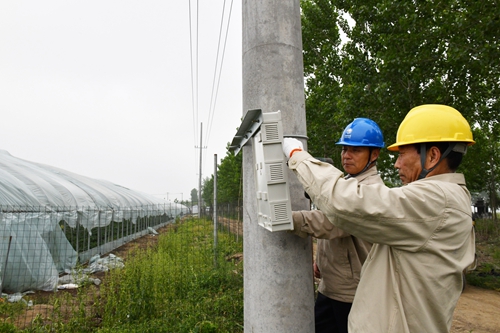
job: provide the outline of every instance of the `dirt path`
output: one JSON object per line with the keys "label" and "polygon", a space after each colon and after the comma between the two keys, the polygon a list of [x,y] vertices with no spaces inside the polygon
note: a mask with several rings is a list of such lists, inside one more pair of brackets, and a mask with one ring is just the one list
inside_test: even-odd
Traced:
{"label": "dirt path", "polygon": [[451,333],[496,333],[500,332],[500,292],[482,289],[471,286],[467,286],[459,300],[454,315]]}

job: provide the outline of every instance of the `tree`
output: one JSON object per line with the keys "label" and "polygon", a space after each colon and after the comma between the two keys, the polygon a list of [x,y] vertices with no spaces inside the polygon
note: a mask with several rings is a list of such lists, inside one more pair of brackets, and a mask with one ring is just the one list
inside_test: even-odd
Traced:
{"label": "tree", "polygon": [[204,206],[211,207],[213,207],[214,195],[214,178],[212,174],[211,177],[207,177],[203,180],[202,191],[202,199],[204,203]]}
{"label": "tree", "polygon": [[[498,170],[498,165],[500,165],[498,130],[492,129],[488,131],[484,131],[477,127],[473,132],[473,136],[476,143],[467,153],[460,168],[466,174],[467,184],[468,188],[478,196],[484,198],[494,213],[498,206],[498,194],[499,189]],[[493,219],[497,219],[496,214],[493,214]],[[483,193],[488,194],[484,197]]]}
{"label": "tree", "polygon": [[308,149],[311,154],[317,157],[330,157],[339,162],[340,151],[333,143],[337,141],[343,129],[347,123],[347,117],[343,116],[337,105],[341,87],[341,78],[336,75],[340,72],[341,60],[339,53],[340,47],[340,39],[339,30],[336,23],[339,18],[337,13],[328,1],[302,1],[302,24],[304,63],[304,72],[306,84],[306,113],[307,129],[309,138]]}
{"label": "tree", "polygon": [[[499,8],[494,0],[475,2],[460,0],[418,1],[366,0],[302,0],[302,14],[306,87],[306,108],[310,151],[316,155],[333,153],[337,156],[328,156],[338,161],[338,152],[331,147],[340,136],[341,129],[355,117],[367,117],[377,121],[384,133],[387,144],[394,142],[398,125],[409,110],[417,105],[433,103],[450,105],[460,110],[473,127],[478,140],[478,146],[471,147],[461,169],[468,179],[474,179],[471,190],[490,188],[492,192],[498,191],[498,175],[496,171],[498,148],[498,132],[500,64],[498,60],[500,53],[498,42],[500,31]],[[384,151],[379,160],[379,168],[387,182],[395,183],[397,178],[393,168],[394,156]],[[489,177],[475,177],[479,168],[487,168],[483,173]],[[339,28],[346,37],[342,45]],[[478,149],[480,143],[489,143]]]}
{"label": "tree", "polygon": [[226,203],[232,203],[241,201],[243,195],[242,186],[242,152],[236,155],[228,149],[229,145],[227,147],[226,156],[222,159],[218,168],[217,189],[218,187],[217,197],[219,202]]}
{"label": "tree", "polygon": [[199,204],[198,203],[198,190],[195,188],[194,187],[191,191],[190,195],[192,204],[195,205]]}
{"label": "tree", "polygon": [[[221,203],[231,203],[240,202],[242,199],[242,154],[234,155],[229,149],[229,144],[227,147],[226,156],[223,158],[218,166],[217,175],[217,201]],[[214,178],[212,174],[211,177],[203,179],[202,192],[202,198],[206,205],[212,207],[213,205],[214,191]]]}

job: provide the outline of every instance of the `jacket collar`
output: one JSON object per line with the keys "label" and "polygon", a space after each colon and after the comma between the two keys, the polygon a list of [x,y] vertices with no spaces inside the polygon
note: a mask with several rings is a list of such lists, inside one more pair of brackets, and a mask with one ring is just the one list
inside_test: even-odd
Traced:
{"label": "jacket collar", "polygon": [[418,180],[415,182],[426,181],[442,181],[446,182],[455,183],[459,185],[465,186],[466,184],[465,178],[463,174],[461,173],[445,173],[443,174],[435,175]]}
{"label": "jacket collar", "polygon": [[[377,168],[375,165],[364,172],[354,177],[351,177],[359,181],[360,182],[367,178],[378,174]],[[347,175],[346,177],[348,177]]]}

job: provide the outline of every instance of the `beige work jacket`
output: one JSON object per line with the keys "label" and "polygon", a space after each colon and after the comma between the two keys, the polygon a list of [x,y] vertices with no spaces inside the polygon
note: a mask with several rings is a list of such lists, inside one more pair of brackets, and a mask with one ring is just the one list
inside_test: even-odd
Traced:
{"label": "beige work jacket", "polygon": [[341,171],[327,163],[322,163],[304,151],[295,153],[288,163],[313,201],[334,225],[349,233],[374,244],[362,270],[360,280],[349,317],[349,332],[354,333],[396,333],[449,332],[452,322],[453,313],[462,290],[462,271],[474,261],[475,242],[471,213],[471,199],[462,174],[451,173],[428,177],[398,188],[389,188],[383,185],[364,185],[353,179],[345,180]]}
{"label": "beige work jacket", "polygon": [[[303,236],[311,235],[317,238],[316,263],[321,273],[321,279],[318,287],[318,291],[329,298],[339,301],[348,303],[352,303],[360,277],[361,269],[363,264],[366,259],[371,248],[371,243],[359,239],[333,225],[320,210],[313,210],[309,211],[293,211],[294,233]],[[372,167],[362,174],[355,177],[360,183],[367,184],[384,184],[378,173],[376,167]]]}

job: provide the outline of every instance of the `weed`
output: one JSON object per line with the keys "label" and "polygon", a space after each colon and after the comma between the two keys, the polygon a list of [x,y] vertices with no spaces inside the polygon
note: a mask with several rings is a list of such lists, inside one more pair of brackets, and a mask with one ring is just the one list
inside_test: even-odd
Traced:
{"label": "weed", "polygon": [[[213,242],[211,237],[213,230],[210,223],[203,223],[197,220],[192,220],[181,224],[176,228],[177,232],[159,235],[158,247],[130,255],[125,268],[109,274],[101,290],[103,297],[103,321],[100,332],[123,329],[127,332],[136,332],[140,326],[143,332],[234,332],[241,331],[243,308],[242,274],[235,274],[233,270],[240,269],[232,262],[226,261],[224,255],[228,253],[241,252],[241,244],[235,245],[230,236],[220,234],[218,242],[218,256],[214,258]],[[161,330],[152,330],[157,324],[161,320]],[[148,323],[147,327],[143,327],[144,323]]]}

